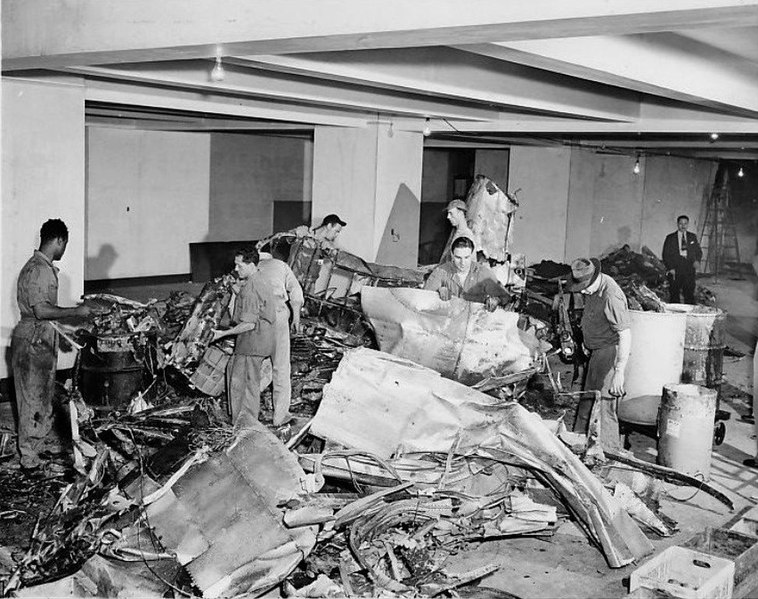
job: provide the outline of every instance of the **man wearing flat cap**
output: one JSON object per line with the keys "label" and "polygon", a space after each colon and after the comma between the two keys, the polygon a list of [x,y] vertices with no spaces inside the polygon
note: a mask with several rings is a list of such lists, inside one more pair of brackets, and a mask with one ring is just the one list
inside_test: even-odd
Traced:
{"label": "man wearing flat cap", "polygon": [[611,450],[621,449],[615,401],[624,394],[625,371],[631,348],[630,318],[626,296],[617,283],[609,276],[601,272],[601,265],[598,259],[579,258],[571,264],[572,274],[568,291],[582,293],[584,300],[584,306],[581,324],[585,346],[591,353],[587,370],[585,391],[599,390],[601,394],[602,402],[600,413],[601,431],[601,441],[603,448]]}
{"label": "man wearing flat cap", "polygon": [[465,237],[471,239],[474,243],[475,247],[473,253],[475,260],[479,246],[478,240],[470,228],[467,222],[467,206],[464,200],[460,199],[454,199],[448,203],[445,209],[448,222],[452,225],[453,229],[444,249],[440,260],[440,264],[448,262],[451,258],[452,253],[451,248],[453,241],[461,237]]}

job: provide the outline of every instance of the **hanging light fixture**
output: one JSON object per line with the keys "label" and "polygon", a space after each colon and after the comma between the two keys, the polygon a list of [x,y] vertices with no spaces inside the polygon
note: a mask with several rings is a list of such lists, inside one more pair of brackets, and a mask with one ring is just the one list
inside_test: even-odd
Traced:
{"label": "hanging light fixture", "polygon": [[391,120],[390,120],[387,132],[388,137],[392,138],[394,135],[393,121]]}
{"label": "hanging light fixture", "polygon": [[426,118],[425,126],[423,129],[422,133],[424,137],[428,137],[431,133],[430,120],[430,118]]}
{"label": "hanging light fixture", "polygon": [[638,174],[639,174],[641,169],[640,166],[639,155],[637,155],[635,163],[633,169],[633,174],[637,175]]}
{"label": "hanging light fixture", "polygon": [[710,134],[710,136],[711,140],[715,141],[716,140],[719,138],[719,134],[716,132],[714,132]]}
{"label": "hanging light fixture", "polygon": [[744,175],[743,169],[744,168],[740,167],[737,174],[738,177],[743,177]]}
{"label": "hanging light fixture", "polygon": [[225,72],[224,68],[222,64],[221,56],[220,52],[218,52],[215,60],[215,64],[210,73],[210,80],[214,82],[220,82],[224,80],[225,76]]}

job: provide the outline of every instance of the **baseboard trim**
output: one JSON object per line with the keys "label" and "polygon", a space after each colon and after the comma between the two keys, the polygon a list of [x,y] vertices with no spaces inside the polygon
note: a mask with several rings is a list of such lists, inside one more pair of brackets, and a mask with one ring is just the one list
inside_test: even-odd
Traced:
{"label": "baseboard trim", "polygon": [[105,289],[114,289],[127,287],[186,283],[191,281],[191,273],[184,274],[165,275],[141,277],[137,277],[110,279],[84,280],[84,293],[96,293]]}

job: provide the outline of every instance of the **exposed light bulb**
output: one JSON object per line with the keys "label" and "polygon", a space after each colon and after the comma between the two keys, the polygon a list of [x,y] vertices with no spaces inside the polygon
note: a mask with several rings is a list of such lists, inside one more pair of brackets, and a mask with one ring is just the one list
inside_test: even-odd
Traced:
{"label": "exposed light bulb", "polygon": [[637,158],[633,168],[633,173],[636,175],[640,173],[640,165],[639,158]]}
{"label": "exposed light bulb", "polygon": [[426,118],[425,126],[422,132],[422,133],[424,137],[428,137],[431,133],[430,120],[429,118]]}
{"label": "exposed light bulb", "polygon": [[738,177],[743,177],[744,175],[743,169],[744,168],[740,167],[737,174]]}
{"label": "exposed light bulb", "polygon": [[225,76],[225,72],[222,63],[220,55],[216,55],[215,64],[213,68],[210,73],[210,77],[211,81],[215,82],[219,82],[224,80]]}
{"label": "exposed light bulb", "polygon": [[719,138],[719,134],[715,132],[714,132],[710,134],[710,138],[715,141],[716,140]]}

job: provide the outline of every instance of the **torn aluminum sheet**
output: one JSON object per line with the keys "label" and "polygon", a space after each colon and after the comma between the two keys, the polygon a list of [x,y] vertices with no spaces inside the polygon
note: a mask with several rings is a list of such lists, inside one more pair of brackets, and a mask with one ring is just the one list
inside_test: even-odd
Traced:
{"label": "torn aluminum sheet", "polygon": [[455,298],[443,302],[436,292],[421,289],[364,287],[361,293],[362,309],[375,329],[376,339],[382,351],[408,359],[439,372],[444,376],[470,385],[475,384],[488,377],[498,377],[527,370],[533,366],[541,353],[550,348],[532,334],[518,329],[519,314],[501,309],[489,313],[483,305]]}
{"label": "torn aluminum sheet", "polygon": [[540,417],[515,403],[500,403],[497,399],[455,382],[444,379],[436,372],[407,360],[365,348],[359,348],[347,352],[329,384],[325,386],[321,405],[312,423],[311,433],[350,448],[367,451],[386,459],[399,452],[435,452],[447,454],[454,443],[459,444],[456,453],[463,455],[474,454],[531,469],[560,496],[594,542],[601,547],[611,567],[621,567],[651,552],[653,547],[630,517],[590,471],[543,423]]}
{"label": "torn aluminum sheet", "polygon": [[281,582],[315,545],[317,526],[286,528],[283,523],[283,510],[277,507],[301,494],[301,481],[305,476],[294,455],[271,433],[262,424],[256,423],[241,434],[226,451],[213,455],[204,463],[193,466],[147,508],[148,521],[167,549],[175,553],[205,597],[235,596],[243,593],[257,596]]}
{"label": "torn aluminum sheet", "polygon": [[495,182],[483,175],[478,175],[468,192],[466,200],[467,208],[467,222],[475,236],[481,250],[487,258],[500,262],[505,262],[510,249],[510,245],[513,231],[512,222],[514,213],[519,206],[514,196],[504,193]]}

